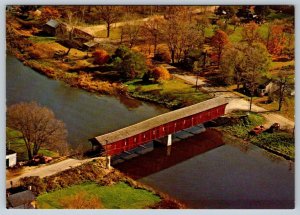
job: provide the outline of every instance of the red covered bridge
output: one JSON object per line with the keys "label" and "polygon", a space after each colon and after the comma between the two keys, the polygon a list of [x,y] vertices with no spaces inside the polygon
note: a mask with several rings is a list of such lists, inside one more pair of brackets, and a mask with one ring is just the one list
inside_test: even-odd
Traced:
{"label": "red covered bridge", "polygon": [[134,148],[140,145],[153,140],[168,136],[168,145],[171,145],[171,134],[175,133],[181,130],[192,127],[205,122],[210,121],[224,115],[226,106],[228,103],[224,98],[218,97],[190,106],[166,113],[132,125],[104,135],[98,136],[90,140],[94,146],[101,146],[107,156],[111,156],[116,155]]}

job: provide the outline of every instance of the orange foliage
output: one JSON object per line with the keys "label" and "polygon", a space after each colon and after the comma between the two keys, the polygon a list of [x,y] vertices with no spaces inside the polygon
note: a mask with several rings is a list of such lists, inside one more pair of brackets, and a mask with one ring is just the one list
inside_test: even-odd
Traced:
{"label": "orange foliage", "polygon": [[110,57],[109,55],[105,50],[99,49],[97,50],[93,53],[94,61],[94,63],[101,65],[106,64]]}
{"label": "orange foliage", "polygon": [[154,68],[153,72],[152,70],[152,75],[155,81],[161,81],[170,79],[171,76],[167,69],[161,66]]}
{"label": "orange foliage", "polygon": [[163,61],[167,63],[170,63],[171,59],[171,55],[169,50],[167,46],[163,45],[159,45],[157,48],[157,50],[155,58],[156,58],[161,61]]}
{"label": "orange foliage", "polygon": [[227,34],[223,31],[221,30],[217,30],[212,38],[211,43],[211,44],[217,51],[218,61],[218,65],[220,64],[220,60],[222,52],[226,44],[227,45],[229,43],[229,39]]}
{"label": "orange foliage", "polygon": [[275,25],[271,27],[271,38],[268,44],[268,48],[267,46],[269,53],[270,53],[274,55],[280,55],[286,44],[286,38],[284,34],[284,26],[282,25]]}
{"label": "orange foliage", "polygon": [[41,13],[41,18],[45,20],[54,19],[56,19],[60,17],[61,15],[57,9],[51,6],[46,6],[42,8]]}
{"label": "orange foliage", "polygon": [[74,195],[65,197],[60,200],[60,204],[66,209],[98,209],[103,208],[102,202],[100,200],[97,196],[87,196],[87,193],[83,191],[80,192]]}
{"label": "orange foliage", "polygon": [[259,25],[254,22],[249,22],[251,23],[246,24],[243,31],[242,32],[243,39],[249,43],[250,44],[251,44],[255,41],[259,40],[259,36],[258,29]]}

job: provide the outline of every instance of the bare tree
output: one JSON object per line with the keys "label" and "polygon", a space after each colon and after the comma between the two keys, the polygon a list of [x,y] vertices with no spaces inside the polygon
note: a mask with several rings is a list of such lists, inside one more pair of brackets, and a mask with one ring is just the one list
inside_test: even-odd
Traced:
{"label": "bare tree", "polygon": [[292,76],[288,71],[279,71],[281,72],[277,75],[276,80],[279,85],[278,98],[278,111],[281,111],[282,106],[285,99],[292,90],[293,92],[294,82]]}
{"label": "bare tree", "polygon": [[154,47],[154,54],[156,54],[156,53],[158,42],[160,35],[160,31],[162,22],[162,18],[158,16],[154,16],[156,17],[151,18],[145,22],[141,29],[141,33],[146,41],[151,44],[152,43]]}
{"label": "bare tree", "polygon": [[120,18],[120,12],[119,7],[115,6],[96,6],[98,11],[99,11],[101,19],[106,23],[107,33],[107,38],[109,38],[110,34],[111,25],[115,22],[117,22]]}
{"label": "bare tree", "polygon": [[8,107],[7,112],[7,126],[11,128],[15,129],[21,132],[28,154],[28,158],[31,159],[35,155],[37,155],[41,147],[46,147],[50,149],[56,149],[60,152],[64,152],[67,147],[67,131],[63,122],[55,118],[54,112],[45,107],[43,107],[34,102],[27,103],[23,102],[21,103],[12,105]]}
{"label": "bare tree", "polygon": [[[141,25],[142,27],[141,21],[138,20],[138,17],[132,15],[133,21],[131,21],[120,27],[121,31],[121,44],[124,40],[125,41],[129,43],[129,48],[132,48],[137,42],[141,33]],[[127,17],[126,15],[125,18]]]}

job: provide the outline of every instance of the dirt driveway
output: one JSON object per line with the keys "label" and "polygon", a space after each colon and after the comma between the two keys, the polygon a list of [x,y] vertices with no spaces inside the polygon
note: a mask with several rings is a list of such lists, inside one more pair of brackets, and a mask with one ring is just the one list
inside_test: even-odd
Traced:
{"label": "dirt driveway", "polygon": [[74,159],[70,158],[53,164],[49,164],[25,171],[20,175],[9,180],[6,180],[6,188],[10,188],[11,184],[12,181],[13,185],[13,186],[17,186],[19,182],[20,178],[32,176],[38,176],[42,178],[48,176],[52,175],[65,170],[75,167],[79,166],[85,163],[95,159],[100,159],[98,156],[97,158],[93,158],[81,160]]}

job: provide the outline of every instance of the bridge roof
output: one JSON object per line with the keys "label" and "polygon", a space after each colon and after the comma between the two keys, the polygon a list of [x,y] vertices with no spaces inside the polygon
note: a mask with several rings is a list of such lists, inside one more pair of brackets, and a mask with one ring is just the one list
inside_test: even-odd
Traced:
{"label": "bridge roof", "polygon": [[102,145],[104,145],[112,143],[141,133],[164,124],[186,117],[217,107],[228,103],[225,98],[221,97],[210,99],[206,101],[202,102],[183,108],[173,111],[168,112],[154,117],[132,125],[103,135],[98,136],[94,138]]}

